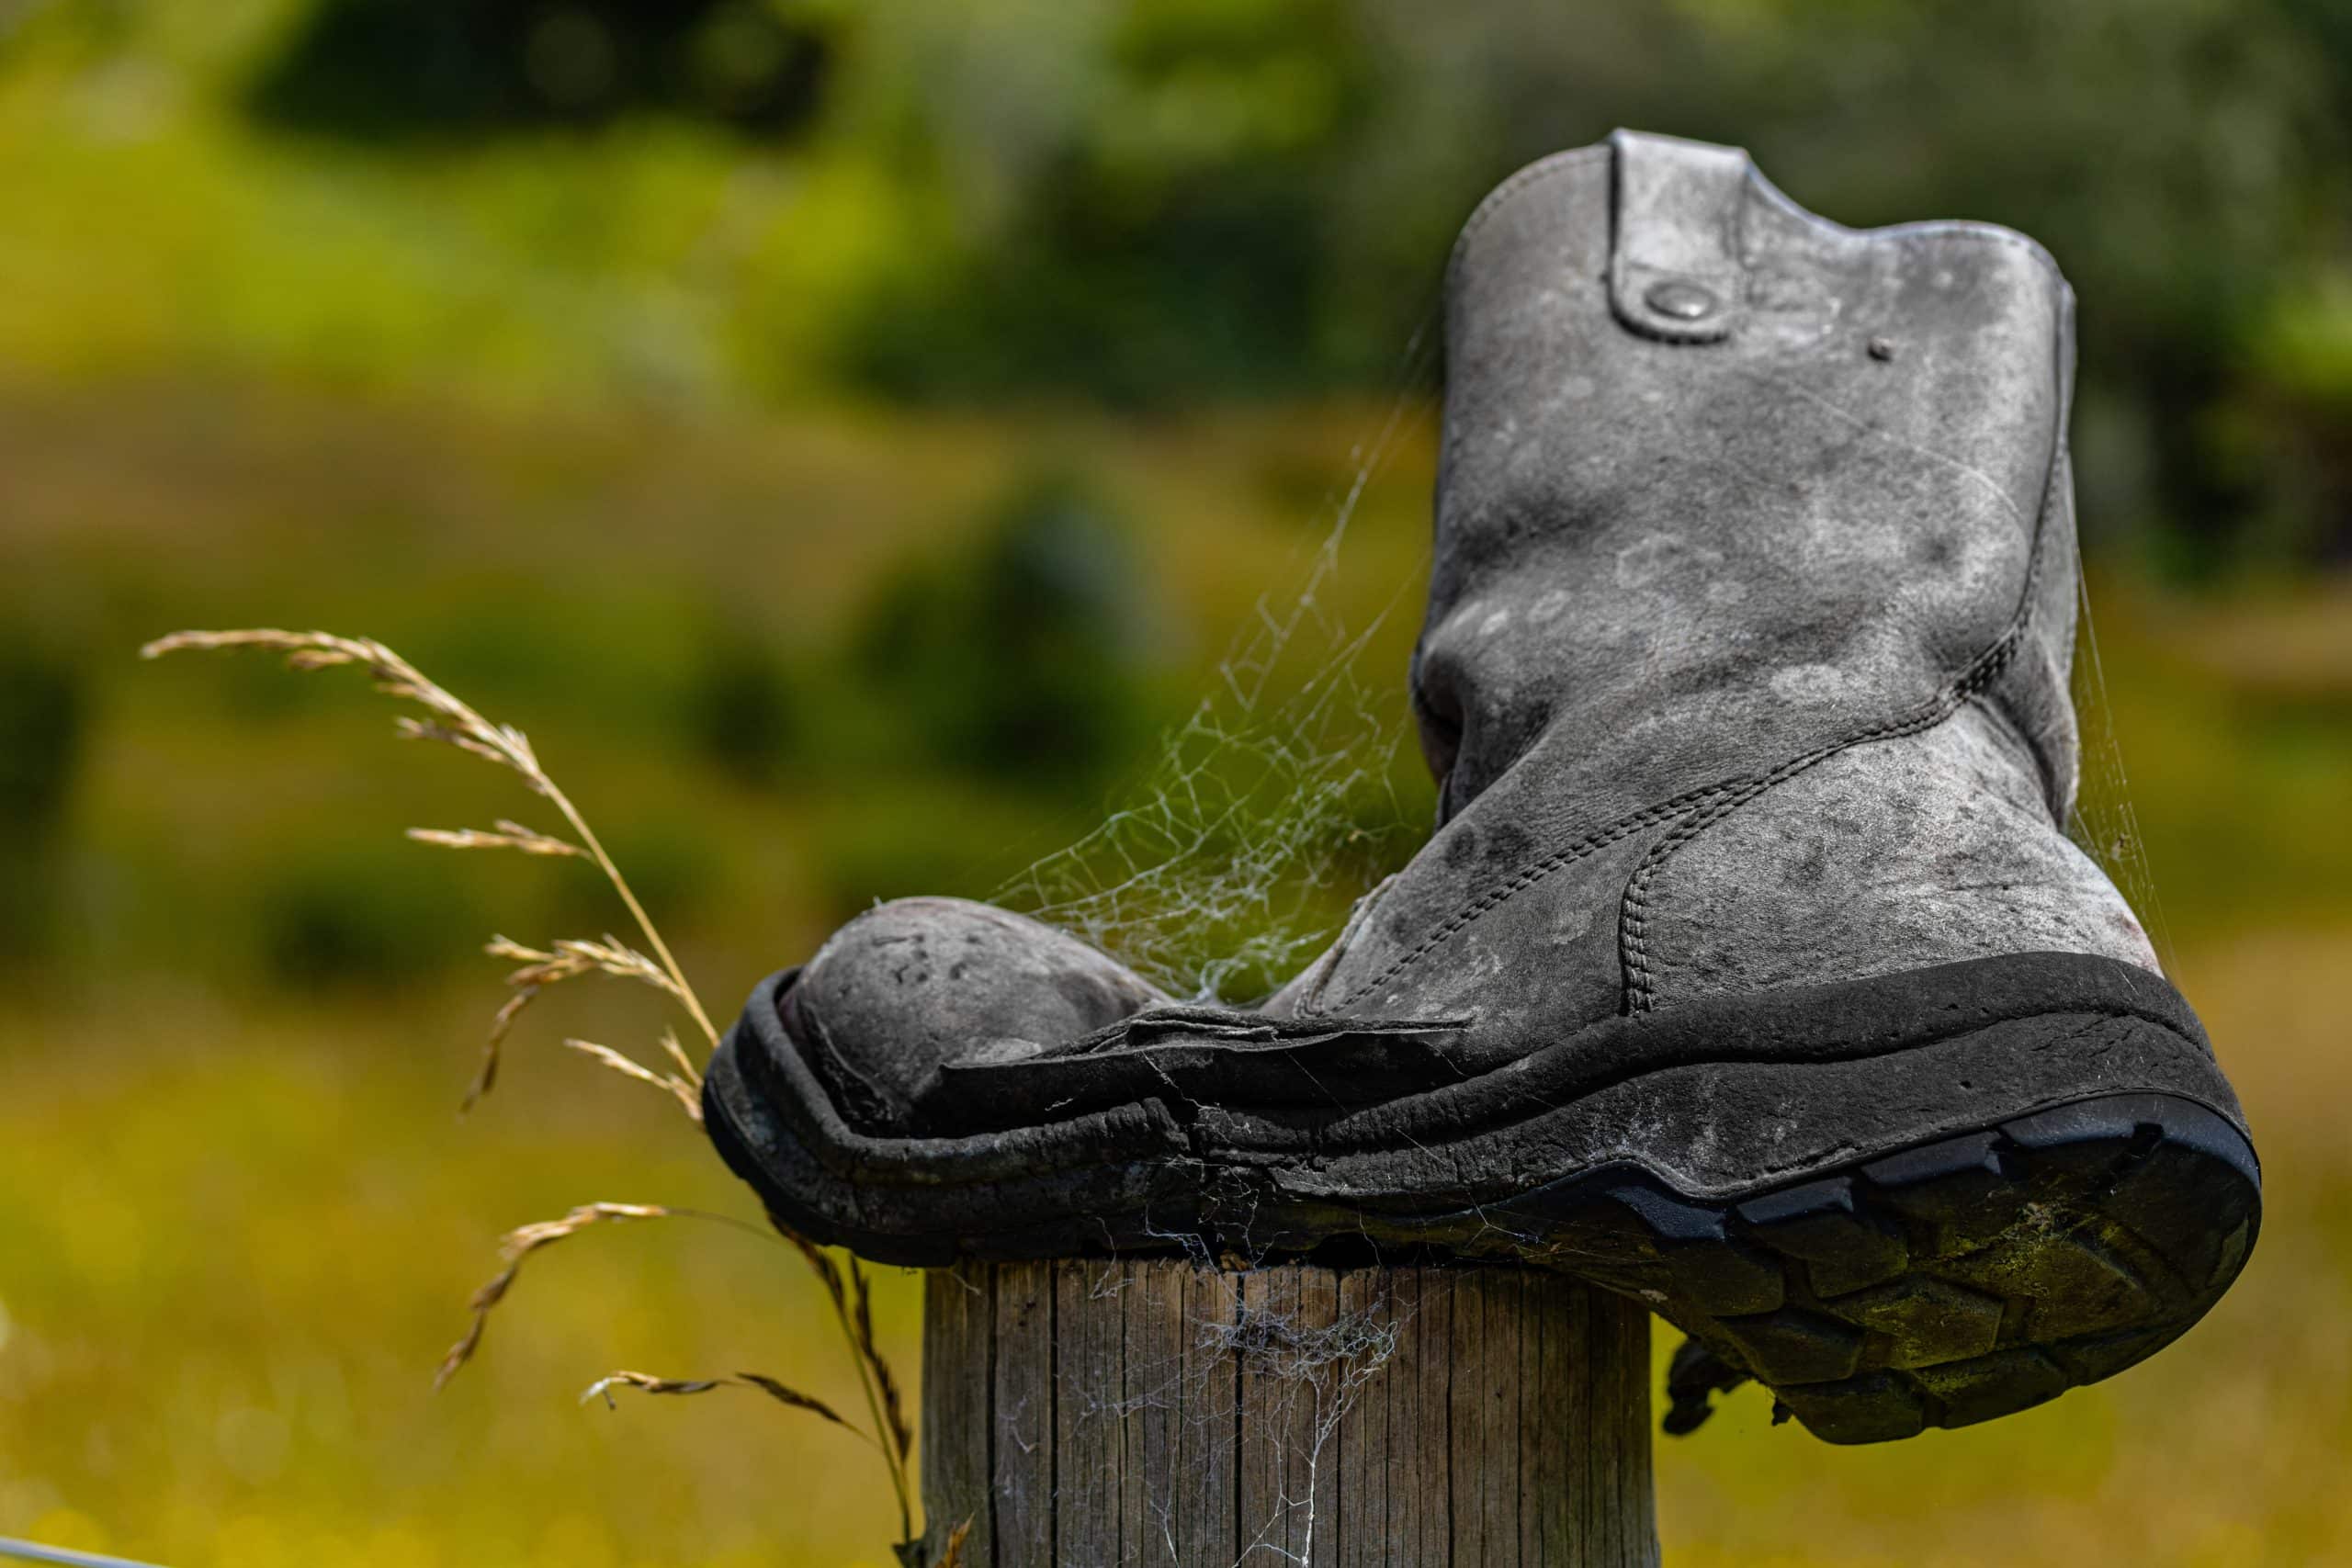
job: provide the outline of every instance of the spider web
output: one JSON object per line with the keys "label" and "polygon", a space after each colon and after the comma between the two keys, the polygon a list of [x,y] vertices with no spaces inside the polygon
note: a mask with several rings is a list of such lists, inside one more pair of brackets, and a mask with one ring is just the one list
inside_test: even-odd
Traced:
{"label": "spider web", "polygon": [[2136,810],[2113,714],[2093,615],[2088,583],[2078,549],[2076,557],[2079,615],[2074,686],[2081,748],[2080,782],[2067,832],[2111,879],[2143,924],[2166,973],[2177,973],[2177,956]]}
{"label": "spider web", "polygon": [[1122,803],[1082,838],[1031,864],[993,891],[989,900],[1057,925],[1115,957],[1173,995],[1189,1000],[1249,999],[1285,979],[1333,935],[1351,898],[1367,890],[1385,843],[1413,829],[1391,784],[1391,768],[1405,731],[1401,683],[1386,673],[1368,682],[1356,669],[1364,649],[1406,592],[1403,585],[1361,626],[1345,622],[1333,596],[1351,524],[1367,487],[1427,417],[1426,400],[1412,389],[1425,362],[1427,323],[1408,340],[1394,400],[1379,430],[1351,451],[1353,477],[1323,508],[1330,519],[1292,592],[1261,594],[1217,665],[1209,691],[1162,739],[1159,751]]}
{"label": "spider web", "polygon": [[[1330,937],[1350,895],[1366,890],[1375,861],[1363,840],[1412,831],[1389,780],[1405,726],[1396,682],[1361,679],[1358,660],[1403,591],[1363,626],[1346,624],[1333,603],[1351,524],[1367,487],[1427,414],[1408,390],[1398,394],[1379,430],[1351,451],[1352,478],[1326,505],[1329,520],[1291,592],[1263,595],[1217,665],[1212,687],[1170,731],[1128,797],[1085,836],[1020,871],[993,897],[1070,931],[1182,998],[1214,1000],[1283,978]],[[1134,1446],[1152,1423],[1182,1430],[1193,1467],[1177,1466],[1139,1497],[1148,1527],[1125,1562],[1206,1562],[1196,1543],[1178,1540],[1179,1518],[1201,1515],[1204,1490],[1234,1490],[1235,1566],[1329,1561],[1343,1434],[1361,1407],[1389,1398],[1385,1382],[1414,1374],[1399,1348],[1415,1334],[1419,1297],[1386,1293],[1317,1306],[1258,1292],[1200,1235],[1164,1236],[1190,1260],[1187,1308],[1148,1352],[1135,1325],[1166,1309],[1148,1305],[1128,1319],[1116,1374],[1088,1380],[1086,1364],[1057,1368],[1057,1398],[1078,1412],[1062,1443]],[[2115,725],[2087,585],[2082,585],[2074,682],[2082,744],[2082,786],[2067,829],[2139,911],[2167,969],[2173,951]],[[1276,1446],[1279,1481],[1240,1502],[1236,1390],[1247,1390],[1254,1443]],[[1139,1261],[1100,1259],[1060,1266],[1084,1271],[1083,1300],[1095,1308],[1138,1283]],[[999,1411],[1001,1442],[1022,1443],[1024,1424],[1052,1418],[1034,1410]],[[1095,1479],[1058,1471],[1049,1495],[1057,1507]],[[1424,345],[1416,333],[1400,379],[1417,372]]]}
{"label": "spider web", "polygon": [[[1084,1404],[1075,1425],[1080,1436],[1157,1416],[1186,1427],[1185,1446],[1204,1462],[1170,1471],[1159,1486],[1145,1485],[1140,1501],[1149,1524],[1131,1561],[1178,1563],[1201,1560],[1203,1543],[1179,1538],[1196,1529],[1208,1492],[1233,1486],[1245,1440],[1236,1436],[1236,1404],[1242,1404],[1266,1480],[1248,1501],[1234,1497],[1234,1564],[1329,1562],[1334,1520],[1327,1517],[1339,1469],[1341,1423],[1390,1365],[1412,1309],[1384,1295],[1329,1315],[1244,1284],[1244,1277],[1196,1257],[1189,1267],[1202,1306],[1182,1320],[1177,1348],[1159,1359],[1136,1358],[1132,1345],[1117,1388],[1071,1390]],[[1092,1264],[1092,1301],[1099,1303],[1137,1282],[1135,1265]],[[1327,1539],[1317,1551],[1318,1526]]]}
{"label": "spider web", "polygon": [[1646,1315],[1560,1272],[1407,1251],[1391,1256],[1367,1235],[1363,1252],[1317,1269],[1277,1268],[1245,1237],[1165,1236],[1174,1255],[958,1266],[932,1276],[927,1364],[941,1380],[948,1439],[930,1497],[934,1540],[947,1519],[979,1518],[987,1560],[1083,1567],[1272,1568],[1278,1564],[1440,1561],[1463,1541],[1527,1562],[1580,1539],[1576,1517],[1605,1492],[1637,1509],[1638,1496],[1560,1438],[1596,1416],[1606,1448],[1645,1427]]}
{"label": "spider web", "polygon": [[[1410,1541],[1381,1540],[1382,1512],[1340,1502],[1363,1471],[1358,1424],[1459,1421],[1463,1404],[1433,1408],[1417,1389],[1427,1356],[1444,1356],[1447,1318],[1478,1298],[1454,1293],[1466,1270],[1426,1259],[1388,1258],[1365,1236],[1374,1271],[1358,1292],[1308,1300],[1297,1275],[1221,1248],[1254,1248],[1247,1222],[1216,1245],[1198,1235],[1167,1232],[1159,1238],[1184,1257],[1182,1311],[1157,1294],[1113,1314],[1125,1292],[1167,1291],[1148,1258],[1064,1262],[1059,1334],[1081,1318],[1096,1339],[1092,1352],[1057,1337],[1050,1408],[997,1409],[999,1451],[1053,1433],[1055,1460],[1045,1498],[1081,1540],[1057,1537],[1055,1560],[1069,1568],[1116,1563],[1258,1568],[1357,1560],[1368,1551],[1410,1552]],[[1329,574],[1345,521],[1345,506],[1310,574],[1296,625],[1268,616],[1227,667],[1222,700],[1258,718],[1233,726],[1209,703],[1171,738],[1159,777],[1192,782],[1174,800],[1155,795],[1132,816],[1153,832],[1192,837],[1144,840],[1179,851],[1069,901],[1086,930],[1125,937],[1209,984],[1229,959],[1185,957],[1182,931],[1159,932],[1151,921],[1212,907],[1261,917],[1281,911],[1264,888],[1214,875],[1209,804],[1237,813],[1253,798],[1214,781],[1231,744],[1274,767],[1281,789],[1261,797],[1326,834],[1339,820],[1327,796],[1360,761],[1332,761],[1311,746],[1287,744],[1279,726],[1295,712],[1329,723],[1315,735],[1344,738],[1366,715],[1345,665],[1361,643],[1315,617],[1313,587]],[[2071,829],[2144,915],[2154,942],[2169,962],[2169,944],[2113,721],[2095,625],[2084,598],[2077,672],[2085,784]],[[1252,701],[1269,682],[1266,646],[1307,632],[1328,639],[1332,650],[1315,676],[1321,691],[1267,705]],[[1253,871],[1321,865],[1312,831],[1278,822],[1264,829]],[[1523,1253],[1538,1240],[1490,1219],[1500,1251]],[[1442,1447],[1417,1451],[1415,1463],[1448,1462]],[[1526,1315],[1507,1320],[1525,1333],[1540,1310],[1530,1296]]]}

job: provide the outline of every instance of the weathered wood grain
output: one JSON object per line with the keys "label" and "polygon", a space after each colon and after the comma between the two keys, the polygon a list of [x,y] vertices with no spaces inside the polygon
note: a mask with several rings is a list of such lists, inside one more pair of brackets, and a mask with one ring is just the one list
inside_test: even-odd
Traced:
{"label": "weathered wood grain", "polygon": [[1648,1439],[1646,1315],[1631,1303],[1554,1275],[1495,1268],[1205,1269],[1178,1260],[1091,1260],[962,1267],[933,1273],[926,1294],[922,1477],[933,1551],[968,1517],[966,1568],[1644,1568],[1657,1562]]}
{"label": "weathered wood grain", "polygon": [[[977,1435],[989,1444],[992,1487],[983,1505],[993,1514],[994,1562],[1051,1562],[1055,1539],[1054,1292],[1050,1266],[1030,1265],[976,1269],[971,1271],[993,1295],[992,1401],[988,1421]],[[976,1564],[992,1561],[969,1555],[967,1562]],[[927,1327],[925,1367],[931,1363]],[[943,1442],[948,1434],[933,1428]]]}
{"label": "weathered wood grain", "polygon": [[926,1280],[924,1316],[927,1338],[957,1348],[955,1354],[925,1360],[922,1432],[978,1432],[981,1441],[922,1442],[921,1456],[921,1483],[926,1507],[928,1550],[935,1561],[959,1520],[973,1522],[965,1548],[967,1562],[993,1562],[992,1511],[987,1505],[990,1483],[989,1446],[986,1438],[990,1417],[994,1295],[986,1270],[967,1268],[930,1271]]}

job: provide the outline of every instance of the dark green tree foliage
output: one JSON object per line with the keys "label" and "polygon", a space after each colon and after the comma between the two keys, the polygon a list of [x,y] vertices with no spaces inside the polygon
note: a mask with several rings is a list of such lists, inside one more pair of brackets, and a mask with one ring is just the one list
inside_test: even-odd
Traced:
{"label": "dark green tree foliage", "polygon": [[1414,333],[1432,327],[1442,257],[1476,197],[1521,162],[1628,125],[1746,144],[1801,203],[1857,226],[1950,215],[2022,227],[2055,251],[2083,298],[2077,453],[2086,528],[2158,541],[2157,557],[2200,577],[2227,563],[2352,557],[2352,8],[2336,0],[1674,0],[1649,6],[1487,0],[1074,0],[1022,6],[907,0],[321,0],[255,85],[255,102],[272,120],[450,145],[517,128],[684,113],[878,167],[917,244],[875,267],[865,297],[839,310],[830,349],[851,379],[904,399],[1080,394],[1133,406],[1396,383]]}
{"label": "dark green tree foliage", "polygon": [[252,936],[260,967],[276,987],[291,991],[318,992],[354,987],[389,987],[412,983],[447,967],[450,932],[478,928],[469,885],[414,852],[416,846],[393,839],[350,847],[310,848],[263,871],[253,904]]}
{"label": "dark green tree foliage", "polygon": [[[1482,192],[1521,163],[1630,125],[1745,144],[1801,203],[1856,226],[1948,215],[2003,221],[2033,232],[2057,254],[2082,295],[2081,480],[2093,529],[2165,525],[2178,563],[2202,574],[2225,559],[2352,552],[2352,23],[2339,0],[1690,0],[1653,6],[1466,0],[1440,9],[1397,0],[1134,0],[1104,6],[1112,19],[1083,49],[1061,112],[1030,105],[1018,118],[934,69],[907,111],[933,155],[909,164],[962,200],[972,167],[1010,169],[1012,189],[965,203],[970,243],[888,284],[854,339],[852,364],[886,388],[932,395],[1067,386],[1132,400],[1393,379],[1408,337],[1432,323],[1438,276],[1452,233]],[[943,53],[968,81],[990,76],[986,50],[1021,47],[1009,34],[973,30]]]}
{"label": "dark green tree foliage", "polygon": [[51,929],[58,890],[61,836],[87,716],[83,686],[74,668],[29,642],[0,637],[0,961],[30,953],[38,935]]}
{"label": "dark green tree foliage", "polygon": [[[864,324],[854,365],[869,379],[904,395],[965,395],[1008,384],[1079,386],[1128,403],[1163,403],[1197,389],[1278,386],[1327,378],[1325,290],[1342,271],[1320,194],[1340,181],[1374,107],[1372,63],[1345,0],[1274,4],[1136,0],[1107,30],[1093,67],[1102,75],[1093,110],[1074,112],[1023,183],[1010,220],[978,233],[941,270],[880,295]],[[929,134],[952,139],[966,132],[951,115],[925,111]]]}
{"label": "dark green tree foliage", "polygon": [[777,652],[745,632],[736,631],[719,635],[706,648],[696,678],[685,695],[683,716],[689,740],[737,783],[756,787],[773,786],[786,780],[797,764],[806,766],[807,725],[803,699]]}
{"label": "dark green tree foliage", "polygon": [[1139,630],[1148,620],[1125,541],[1098,502],[1069,479],[1039,480],[1010,502],[972,547],[949,558],[916,563],[891,581],[869,609],[855,638],[855,660],[872,700],[884,705],[897,741],[933,765],[1069,792],[1098,788],[1107,770],[1131,755],[1150,724],[1138,691]]}
{"label": "dark green tree foliage", "polygon": [[716,121],[763,135],[796,130],[815,114],[831,50],[821,31],[788,25],[771,7],[744,0],[324,0],[253,85],[252,105],[265,118],[298,128],[369,140],[453,140],[546,126],[596,126],[633,112],[660,111]]}

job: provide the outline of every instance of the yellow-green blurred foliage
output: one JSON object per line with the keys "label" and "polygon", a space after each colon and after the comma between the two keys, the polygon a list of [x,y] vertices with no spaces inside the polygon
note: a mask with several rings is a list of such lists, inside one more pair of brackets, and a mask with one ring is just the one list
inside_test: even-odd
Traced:
{"label": "yellow-green blurred foliage", "polygon": [[[482,938],[590,935],[621,922],[582,867],[409,846],[398,830],[528,813],[506,776],[439,749],[401,747],[360,682],[243,660],[140,665],[137,643],[179,626],[309,625],[379,637],[533,740],[646,895],[715,1011],[877,896],[989,890],[1103,818],[1270,596],[1280,612],[1369,456],[1377,457],[1326,604],[1369,637],[1358,672],[1393,702],[1413,623],[1434,457],[1422,326],[1449,226],[1512,160],[1633,119],[1756,142],[1797,196],[1859,220],[1941,209],[2068,230],[2086,320],[2085,462],[2101,681],[2085,660],[2090,840],[2141,905],[2240,1083],[2267,1158],[2268,1223],[2245,1281],[2200,1329],[2147,1367],[1996,1427],[1857,1452],[1772,1427],[1752,1391],[1659,1459],[1668,1560],[1684,1564],[2352,1562],[2352,1524],[2331,1480],[2352,1461],[2352,586],[2343,580],[2352,344],[2339,182],[2345,31],[2324,6],[1881,6],[1710,0],[1520,38],[1505,8],[1318,3],[687,6],[685,30],[620,5],[414,11],[508,73],[401,78],[376,2],[0,5],[0,1531],[199,1566],[886,1562],[891,1521],[879,1466],[835,1432],[749,1395],[577,1404],[602,1371],[769,1371],[854,1409],[856,1385],[799,1261],[754,1237],[687,1221],[585,1235],[535,1260],[450,1390],[426,1387],[504,1228],[599,1199],[756,1213],[672,1106],[554,1049],[565,1032],[632,1044],[657,1024],[650,997],[582,985],[535,1007],[488,1101],[455,1115],[496,989]],[[1408,743],[1389,780],[1334,820],[1357,883],[1409,850],[1429,800]],[[883,1332],[901,1367],[915,1365],[916,1281],[886,1276]]]}

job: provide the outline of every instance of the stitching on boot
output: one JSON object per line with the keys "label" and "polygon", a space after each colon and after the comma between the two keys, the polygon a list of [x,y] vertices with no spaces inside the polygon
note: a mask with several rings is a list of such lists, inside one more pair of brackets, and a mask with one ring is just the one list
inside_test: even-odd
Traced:
{"label": "stitching on boot", "polygon": [[1445,275],[1449,279],[1459,258],[1474,237],[1501,209],[1510,197],[1586,164],[1612,156],[1606,143],[1559,152],[1540,159],[1516,172],[1483,198],[1465,221],[1448,257]]}
{"label": "stitching on boot", "polygon": [[[1415,946],[1341,995],[1334,1005],[1346,1006],[1401,975],[1470,924],[1555,872],[1644,829],[1681,817],[1681,821],[1650,851],[1635,873],[1621,913],[1621,958],[1635,980],[1631,993],[1639,998],[1628,1010],[1648,1010],[1652,998],[1651,969],[1645,949],[1647,889],[1659,863],[1704,828],[1748,800],[1828,757],[1853,747],[1916,733],[1942,721],[2000,674],[2020,645],[2026,626],[2021,616],[1959,680],[1912,715],[1815,749],[1765,774],[1739,778],[1696,789],[1626,816],[1532,863],[1449,918]],[[2032,572],[2030,565],[2026,592],[2030,596]]]}
{"label": "stitching on boot", "polygon": [[1627,1011],[1647,1011],[1655,1005],[1655,976],[1646,946],[1650,893],[1658,870],[1679,849],[1739,807],[1832,756],[1859,746],[1915,735],[1943,722],[2001,673],[2021,644],[2025,626],[2019,620],[1956,682],[1907,716],[1804,753],[1767,773],[1725,787],[1719,798],[1700,805],[1652,846],[1631,878],[1621,910],[1620,953],[1627,976]]}
{"label": "stitching on boot", "polygon": [[1730,796],[1705,805],[1654,844],[1630,879],[1621,906],[1620,956],[1625,974],[1625,1012],[1649,1011],[1656,1004],[1656,976],[1647,948],[1649,903],[1656,877],[1666,862],[1685,843],[1740,806],[1829,757],[1857,746],[1916,734],[1942,722],[1999,679],[2018,655],[2030,630],[2036,591],[2044,570],[2042,558],[2050,510],[2062,484],[2071,484],[2070,458],[2064,445],[2064,401],[2062,396],[2058,423],[2058,453],[2044,478],[2044,491],[2030,529],[2025,572],[2016,610],[2002,636],[1951,685],[1914,713],[1861,734],[1815,749],[1745,784],[1732,784]]}
{"label": "stitching on boot", "polygon": [[2067,419],[2071,400],[2072,293],[2046,251],[2027,237],[1995,226],[1929,224],[1901,226],[1925,231],[1958,231],[1973,238],[2026,244],[2051,268],[2060,286],[2060,355],[2052,429],[2052,459],[2043,477],[2043,489],[2028,533],[2025,570],[2016,606],[2001,637],[1948,687],[1913,713],[1862,734],[1816,749],[1702,807],[1652,846],[1630,880],[1621,904],[1620,956],[1624,974],[1624,1011],[1651,1011],[1656,1003],[1656,979],[1647,951],[1648,905],[1657,874],[1665,862],[1711,823],[1769,789],[1832,755],[1859,745],[1916,734],[1940,722],[1998,679],[2015,659],[2030,627],[2037,589],[2044,571],[2043,550],[2051,508],[2062,484],[2072,487]]}
{"label": "stitching on boot", "polygon": [[[2041,548],[2053,487],[2069,469],[2064,440],[2071,378],[2062,367],[2055,430],[2057,455],[2044,479],[2044,491],[2029,530],[2026,569],[2017,608],[2005,632],[1954,683],[1913,714],[1805,753],[1772,772],[1696,789],[1630,815],[1533,863],[1445,920],[1418,945],[1342,995],[1335,1005],[1345,1006],[1396,978],[1480,917],[1544,878],[1640,829],[1691,813],[1645,856],[1621,903],[1620,957],[1626,973],[1626,1011],[1648,1010],[1655,1003],[1654,976],[1646,949],[1648,896],[1658,865],[1704,827],[1774,785],[1838,751],[1880,739],[1899,739],[1939,723],[2001,673],[2017,653],[2028,628],[2036,588],[2042,573]],[[1856,237],[1966,240],[2020,250],[2043,264],[2062,289],[2062,316],[2071,324],[2071,290],[2047,249],[2030,237],[1996,224],[1929,220],[1855,231],[1795,204],[1765,180],[1754,181],[1770,197],[1815,225]],[[1524,167],[1489,193],[1467,220],[1447,261],[1447,280],[1472,239],[1504,206],[1508,197],[1611,152],[1606,144],[1561,152]],[[2026,521],[2004,491],[1996,495],[2016,520]],[[1930,454],[1974,474],[1968,465],[1941,454]]]}
{"label": "stitching on boot", "polygon": [[1510,879],[1464,907],[1380,971],[1342,994],[1334,1005],[1345,1006],[1399,976],[1486,913],[1555,872],[1633,833],[1702,806],[1709,797],[1738,784],[1738,780],[1687,792],[1664,803],[1638,810],[1524,867]]}
{"label": "stitching on boot", "polygon": [[2038,580],[2052,477],[2045,477],[2045,499],[2034,516],[2018,606],[2004,634],[1953,682],[1913,713],[1849,737],[1824,744],[1767,773],[1698,788],[1629,815],[1537,861],[1449,918],[1407,953],[1341,995],[1334,1005],[1344,1007],[1396,978],[1476,919],[1556,871],[1638,830],[1681,816],[1682,821],[1648,852],[1630,882],[1621,908],[1620,956],[1627,975],[1627,1011],[1649,1010],[1655,1000],[1655,977],[1646,947],[1648,895],[1657,870],[1676,850],[1728,812],[1825,759],[1852,747],[1916,734],[1942,721],[1999,677],[2023,645]]}

